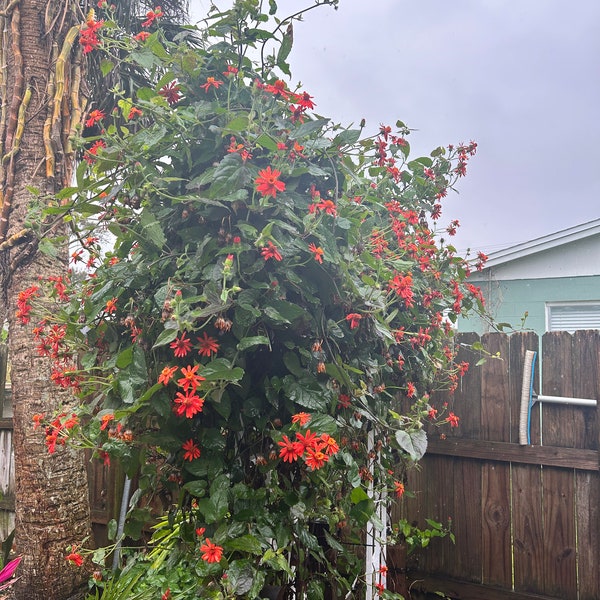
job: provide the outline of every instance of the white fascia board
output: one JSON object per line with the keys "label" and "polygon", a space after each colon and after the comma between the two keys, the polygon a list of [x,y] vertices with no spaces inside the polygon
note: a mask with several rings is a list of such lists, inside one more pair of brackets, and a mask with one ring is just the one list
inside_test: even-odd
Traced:
{"label": "white fascia board", "polygon": [[524,257],[596,235],[600,235],[600,219],[595,220],[519,244],[505,249],[490,253],[483,271],[495,266],[516,260]]}

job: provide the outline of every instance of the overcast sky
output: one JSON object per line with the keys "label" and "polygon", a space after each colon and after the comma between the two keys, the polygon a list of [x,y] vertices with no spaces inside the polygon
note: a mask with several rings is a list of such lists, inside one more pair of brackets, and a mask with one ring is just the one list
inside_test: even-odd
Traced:
{"label": "overcast sky", "polygon": [[[414,130],[409,139],[415,156],[426,154],[438,146],[475,140],[479,146],[477,155],[471,160],[466,178],[459,182],[459,194],[451,194],[445,202],[443,220],[459,219],[461,226],[455,245],[489,252],[600,217],[600,34],[600,0],[581,0],[569,3],[559,0],[341,0],[337,11],[325,6],[312,11],[294,28],[294,47],[290,57],[293,84],[298,82],[315,97],[317,112],[345,125],[366,118],[369,133],[376,131],[380,123],[394,125],[399,118]],[[308,0],[278,0],[280,18],[312,2]],[[205,0],[189,0],[195,16],[210,4]]]}

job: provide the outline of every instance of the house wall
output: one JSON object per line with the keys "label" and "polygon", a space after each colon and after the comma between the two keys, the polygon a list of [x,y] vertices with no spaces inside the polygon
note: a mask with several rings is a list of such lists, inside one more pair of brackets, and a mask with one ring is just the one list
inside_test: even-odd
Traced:
{"label": "house wall", "polygon": [[[500,252],[497,257],[492,253],[485,269],[481,275],[491,271],[495,279],[502,280],[575,277],[600,275],[600,234],[549,247],[539,247],[533,251],[521,250],[517,247]],[[472,279],[478,279],[480,274],[476,273]]]}
{"label": "house wall", "polygon": [[[540,335],[546,331],[546,302],[600,301],[600,275],[579,277],[560,277],[529,279],[497,280],[490,272],[491,277],[485,281],[472,281],[481,287],[488,310],[496,322],[510,323],[514,328],[519,328],[525,312],[529,312],[524,326]],[[468,319],[458,319],[458,331],[474,331],[480,334],[491,331],[491,327],[480,318],[474,315]]]}

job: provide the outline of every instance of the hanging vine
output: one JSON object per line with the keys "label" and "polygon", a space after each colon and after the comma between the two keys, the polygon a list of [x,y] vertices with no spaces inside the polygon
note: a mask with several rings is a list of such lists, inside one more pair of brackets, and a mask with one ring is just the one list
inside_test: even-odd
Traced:
{"label": "hanging vine", "polygon": [[[52,37],[58,40],[52,47],[50,69],[43,86],[38,85],[27,71],[21,47],[21,9],[20,0],[9,0],[0,11],[0,94],[2,98],[2,108],[0,112],[0,253],[19,247],[18,255],[11,257],[7,277],[32,254],[32,250],[22,246],[34,243],[27,227],[20,227],[15,223],[12,227],[19,230],[11,233],[10,219],[21,143],[28,122],[41,113],[45,115],[43,126],[43,175],[52,190],[69,185],[71,179],[74,151],[70,140],[81,124],[86,103],[81,101],[82,55],[80,46],[76,43],[81,26],[77,24],[86,21],[77,3],[69,0],[61,6],[59,11],[51,11],[56,4],[48,3],[44,14],[39,17],[44,36],[57,31],[66,33]],[[11,78],[8,77],[9,52],[11,60]]]}

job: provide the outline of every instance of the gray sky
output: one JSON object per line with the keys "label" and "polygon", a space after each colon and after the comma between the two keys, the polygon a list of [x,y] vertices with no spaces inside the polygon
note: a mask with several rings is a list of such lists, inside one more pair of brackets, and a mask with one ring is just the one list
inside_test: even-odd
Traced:
{"label": "gray sky", "polygon": [[[477,155],[471,160],[467,176],[457,184],[460,193],[447,197],[442,221],[458,219],[462,225],[454,242],[461,250],[468,246],[486,253],[600,217],[600,95],[600,0],[580,0],[572,3],[556,0],[341,0],[337,11],[325,6],[312,11],[294,28],[294,47],[290,56],[293,84],[298,82],[315,97],[317,112],[345,125],[366,118],[368,133],[375,132],[380,123],[393,125],[399,118],[414,130],[409,139],[414,157],[426,154],[438,146],[475,140],[479,146]],[[309,4],[311,0],[278,0],[280,18]],[[205,0],[190,0],[195,15],[210,3]]]}

